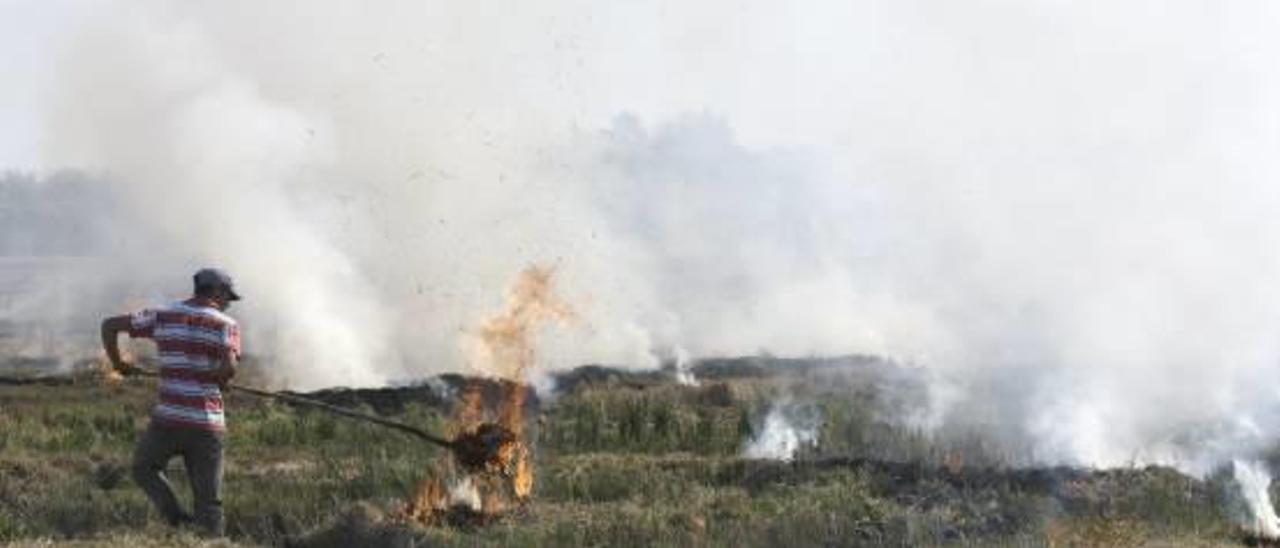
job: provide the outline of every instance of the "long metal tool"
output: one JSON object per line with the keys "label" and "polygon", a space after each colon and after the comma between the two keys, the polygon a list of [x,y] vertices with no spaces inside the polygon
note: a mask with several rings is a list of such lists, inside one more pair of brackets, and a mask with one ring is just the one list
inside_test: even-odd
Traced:
{"label": "long metal tool", "polygon": [[[407,433],[439,446],[455,450],[457,449],[457,443],[434,435],[416,427],[374,415],[363,413],[324,402],[287,393],[267,391],[234,384],[226,384],[227,388],[261,397],[282,401],[287,403],[315,408],[335,414],[387,427]],[[135,369],[130,375],[157,378],[161,377],[157,372],[139,369]]]}
{"label": "long metal tool", "polygon": [[[228,383],[227,388],[262,397],[314,408],[339,415],[376,424],[410,434],[430,443],[449,449],[457,461],[464,467],[471,470],[485,470],[497,468],[508,474],[510,457],[518,440],[516,434],[506,427],[495,423],[484,423],[452,440],[442,438],[410,425],[288,393],[266,391]],[[136,368],[130,375],[159,378],[159,373]]]}

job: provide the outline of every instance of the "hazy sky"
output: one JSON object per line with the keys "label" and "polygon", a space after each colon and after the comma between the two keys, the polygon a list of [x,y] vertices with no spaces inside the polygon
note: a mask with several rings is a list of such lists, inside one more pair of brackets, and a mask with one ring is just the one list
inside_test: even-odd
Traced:
{"label": "hazy sky", "polygon": [[46,84],[52,74],[52,50],[73,26],[77,7],[90,3],[83,0],[56,0],[42,1],[20,0],[2,0],[0,4],[0,53],[0,73],[5,75],[5,82],[0,87],[0,170],[9,168],[30,169],[38,166],[39,114],[44,104],[41,100],[42,86]]}
{"label": "hazy sky", "polygon": [[[229,267],[254,297],[240,307],[254,344],[281,349],[277,372],[307,386],[367,384],[467,366],[470,331],[501,307],[503,291],[528,263],[552,264],[582,323],[541,341],[548,367],[596,363],[652,365],[654,355],[679,346],[694,355],[873,353],[925,364],[939,375],[938,408],[966,418],[985,410],[1002,429],[1034,439],[1042,459],[1095,463],[1186,460],[1207,462],[1270,442],[1280,427],[1280,390],[1273,389],[1280,361],[1280,155],[1280,15],[1273,1],[868,0],[783,3],[765,0],[465,2],[381,1],[207,2],[130,1],[4,8],[7,89],[0,119],[1,163],[108,168],[129,237],[106,249],[83,290],[93,294],[105,279],[164,282],[208,261]],[[50,46],[75,37],[75,47],[53,57]],[[73,15],[92,5],[98,14],[80,26]]]}

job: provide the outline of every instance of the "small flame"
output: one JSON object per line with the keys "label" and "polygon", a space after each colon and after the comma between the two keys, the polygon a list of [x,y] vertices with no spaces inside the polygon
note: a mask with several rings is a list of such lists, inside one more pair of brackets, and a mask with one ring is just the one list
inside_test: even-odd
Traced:
{"label": "small flame", "polygon": [[120,385],[124,381],[124,376],[114,369],[110,362],[106,357],[105,352],[99,356],[97,369],[101,373],[103,378],[109,385],[116,386]]}
{"label": "small flame", "polygon": [[445,479],[440,476],[432,476],[421,483],[415,496],[400,510],[399,518],[427,525],[440,523],[444,521],[457,521],[459,517],[463,517],[465,522],[483,521],[484,507],[480,493],[471,475],[452,480],[447,488]]}
{"label": "small flame", "polygon": [[123,382],[124,376],[112,368],[109,368],[104,371],[104,378],[109,384],[113,385],[117,385]]}
{"label": "small flame", "polygon": [[532,465],[528,447],[525,443],[518,443],[513,445],[513,457],[509,469],[512,491],[517,501],[522,502],[528,499],[532,492],[534,478]]}
{"label": "small flame", "polygon": [[401,511],[405,518],[421,523],[432,523],[438,515],[448,509],[448,494],[440,477],[430,477],[420,483],[417,493]]}

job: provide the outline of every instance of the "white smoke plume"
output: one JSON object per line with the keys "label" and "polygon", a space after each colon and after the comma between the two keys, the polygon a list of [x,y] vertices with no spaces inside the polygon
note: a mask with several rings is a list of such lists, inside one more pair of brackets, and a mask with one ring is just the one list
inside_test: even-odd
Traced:
{"label": "white smoke plume", "polygon": [[819,423],[813,409],[784,402],[780,402],[771,406],[762,425],[744,447],[743,454],[746,458],[788,461],[793,460],[802,449],[817,443]]}
{"label": "white smoke plume", "polygon": [[1232,465],[1234,478],[1238,485],[1250,515],[1243,521],[1242,526],[1260,536],[1271,539],[1280,538],[1280,517],[1277,516],[1269,494],[1269,488],[1272,477],[1262,462],[1233,460]]}
{"label": "white smoke plume", "polygon": [[465,475],[450,485],[448,502],[451,507],[458,506],[463,506],[477,512],[482,511],[482,500],[479,491],[476,487],[470,475]]}
{"label": "white smoke plume", "polygon": [[661,368],[670,375],[677,384],[684,386],[699,386],[700,382],[693,371],[694,359],[687,349],[679,345],[671,347],[662,347],[654,348],[649,352],[653,362],[647,365]]}
{"label": "white smoke plume", "polygon": [[[1280,247],[1280,155],[1280,80],[1278,18],[1270,2],[941,1],[614,3],[544,2],[496,6],[422,1],[270,3],[172,3],[157,1],[93,3],[49,60],[57,66],[47,92],[42,163],[108,174],[126,237],[100,248],[80,291],[100,297],[95,314],[183,292],[189,271],[218,263],[240,278],[248,350],[273,355],[273,370],[293,387],[379,383],[462,367],[460,343],[525,264],[556,261],[559,285],[583,321],[575,332],[546,334],[544,366],[653,363],[652,349],[682,346],[695,356],[770,353],[778,355],[880,354],[928,367],[937,382],[927,427],[976,423],[995,435],[1032,443],[1035,461],[1092,465],[1164,463],[1197,473],[1272,445],[1280,428]],[[152,289],[111,300],[103,280]]]}
{"label": "white smoke plume", "polygon": [[675,379],[678,384],[685,386],[699,386],[700,383],[692,369],[692,360],[690,355],[687,350],[682,347],[677,346],[673,351],[673,367],[675,375]]}

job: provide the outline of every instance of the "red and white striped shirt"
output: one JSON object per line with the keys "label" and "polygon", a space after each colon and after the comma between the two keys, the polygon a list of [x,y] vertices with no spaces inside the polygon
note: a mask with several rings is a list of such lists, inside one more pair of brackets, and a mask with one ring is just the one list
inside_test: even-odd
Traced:
{"label": "red and white striped shirt", "polygon": [[219,431],[225,430],[224,406],[221,391],[214,374],[220,366],[220,360],[229,352],[239,357],[241,349],[240,334],[237,322],[214,306],[212,302],[197,297],[163,307],[136,312],[131,317],[130,336],[150,338],[156,342],[160,363],[160,401],[152,412],[153,421],[180,427]]}

